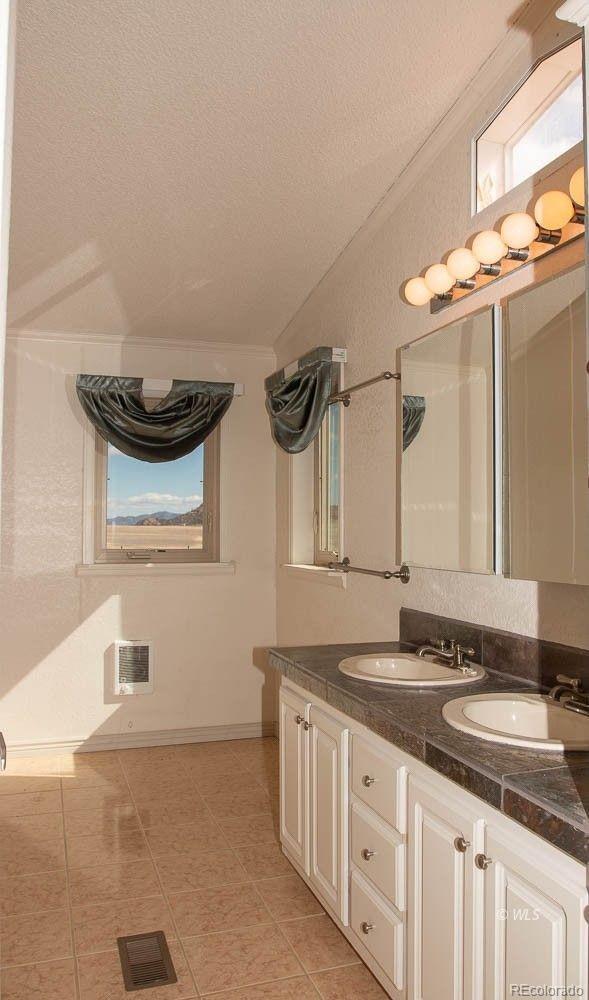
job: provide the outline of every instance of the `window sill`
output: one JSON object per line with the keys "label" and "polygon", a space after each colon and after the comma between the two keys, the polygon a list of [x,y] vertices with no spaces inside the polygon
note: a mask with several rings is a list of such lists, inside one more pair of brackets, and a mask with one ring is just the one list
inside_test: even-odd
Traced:
{"label": "window sill", "polygon": [[236,575],[236,565],[234,561],[229,562],[175,563],[103,563],[81,564],[76,567],[76,577],[132,577],[137,576],[150,577],[173,576],[177,575],[188,576],[209,576]]}
{"label": "window sill", "polygon": [[303,564],[285,564],[280,568],[286,573],[291,576],[342,589],[346,589],[347,585],[347,574],[339,571],[330,570],[328,567]]}

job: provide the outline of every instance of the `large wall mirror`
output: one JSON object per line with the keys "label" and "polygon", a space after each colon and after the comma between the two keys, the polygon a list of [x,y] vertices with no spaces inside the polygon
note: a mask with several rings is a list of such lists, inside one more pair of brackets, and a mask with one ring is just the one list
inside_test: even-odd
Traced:
{"label": "large wall mirror", "polygon": [[401,554],[403,562],[415,566],[490,574],[496,570],[495,505],[495,384],[494,375],[498,332],[495,328],[493,310],[488,308],[409,345],[401,351],[401,383],[403,398],[403,447],[401,467]]}
{"label": "large wall mirror", "polygon": [[567,583],[589,584],[588,400],[586,323],[585,318],[585,268],[581,266],[528,289],[509,300],[505,313],[506,375],[506,440],[508,480],[506,571],[514,578]]}

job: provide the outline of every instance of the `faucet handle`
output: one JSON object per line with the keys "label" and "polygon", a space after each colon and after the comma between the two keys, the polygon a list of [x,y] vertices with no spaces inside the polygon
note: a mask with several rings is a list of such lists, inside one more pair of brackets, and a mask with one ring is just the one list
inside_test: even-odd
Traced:
{"label": "faucet handle", "polygon": [[575,693],[579,693],[582,689],[582,683],[580,678],[572,677],[562,674],[558,674],[556,678],[557,682],[565,685],[570,686]]}
{"label": "faucet handle", "polygon": [[455,649],[460,652],[464,655],[468,657],[473,657],[475,654],[475,649],[472,647],[467,647],[460,644],[456,644]]}

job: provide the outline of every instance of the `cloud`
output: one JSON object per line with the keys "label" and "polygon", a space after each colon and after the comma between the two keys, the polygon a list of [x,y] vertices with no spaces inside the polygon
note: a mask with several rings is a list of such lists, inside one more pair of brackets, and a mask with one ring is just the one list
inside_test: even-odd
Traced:
{"label": "cloud", "polygon": [[202,501],[202,495],[196,494],[181,496],[176,494],[155,492],[148,492],[116,500],[109,500],[108,507],[109,514],[120,512],[131,514],[155,512],[159,510],[166,510],[183,512],[198,506]]}

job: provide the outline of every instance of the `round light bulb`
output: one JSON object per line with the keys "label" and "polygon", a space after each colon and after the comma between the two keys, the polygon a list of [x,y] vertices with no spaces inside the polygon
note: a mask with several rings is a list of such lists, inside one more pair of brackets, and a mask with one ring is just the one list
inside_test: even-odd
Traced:
{"label": "round light bulb", "polygon": [[474,255],[481,264],[489,266],[495,264],[506,255],[508,248],[503,241],[498,233],[493,230],[487,230],[479,233],[475,238],[472,245],[472,250]]}
{"label": "round light bulb", "polygon": [[573,174],[570,182],[569,189],[571,197],[574,203],[582,207],[585,207],[585,189],[584,168],[580,167]]}
{"label": "round light bulb", "polygon": [[501,238],[508,247],[515,249],[521,249],[528,248],[532,242],[536,239],[539,233],[538,228],[533,218],[525,212],[518,212],[510,215],[505,219],[501,227]]}
{"label": "round light bulb", "polygon": [[451,275],[457,280],[462,281],[466,281],[472,278],[479,270],[479,262],[472,251],[467,248],[463,247],[454,250],[450,254],[447,261],[447,268]]}
{"label": "round light bulb", "polygon": [[415,306],[421,306],[426,304],[432,299],[432,293],[427,286],[423,277],[415,277],[408,280],[404,289],[404,294],[408,303]]}
{"label": "round light bulb", "polygon": [[455,284],[455,280],[448,268],[445,264],[438,263],[431,266],[425,271],[425,284],[431,292],[437,295],[442,295],[448,292]]}
{"label": "round light bulb", "polygon": [[542,194],[535,204],[534,213],[537,223],[544,229],[550,231],[559,230],[571,220],[574,214],[574,207],[569,195],[561,191],[555,190]]}

